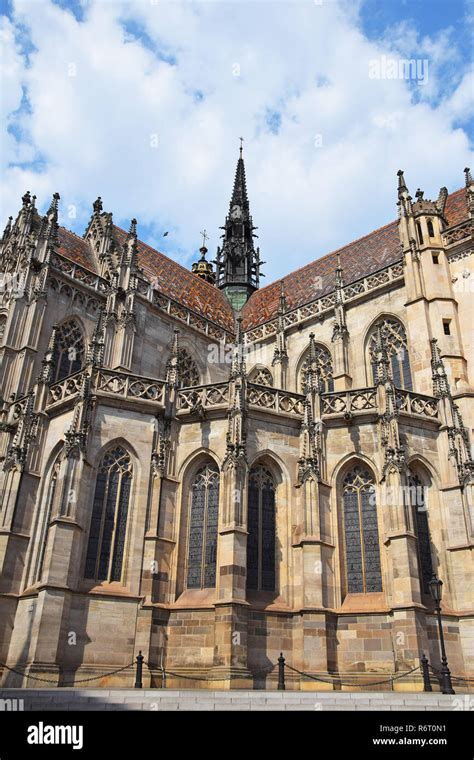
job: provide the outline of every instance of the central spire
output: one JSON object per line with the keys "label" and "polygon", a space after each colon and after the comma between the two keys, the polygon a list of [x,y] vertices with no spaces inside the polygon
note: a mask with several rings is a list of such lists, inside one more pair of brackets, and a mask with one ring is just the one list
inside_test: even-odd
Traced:
{"label": "central spire", "polygon": [[225,220],[222,248],[218,246],[216,259],[217,271],[217,286],[224,291],[234,309],[240,310],[253,292],[258,288],[259,284],[261,262],[259,255],[259,249],[254,249],[254,227],[250,213],[247,193],[244,161],[242,155],[242,137],[241,142],[229,212]]}

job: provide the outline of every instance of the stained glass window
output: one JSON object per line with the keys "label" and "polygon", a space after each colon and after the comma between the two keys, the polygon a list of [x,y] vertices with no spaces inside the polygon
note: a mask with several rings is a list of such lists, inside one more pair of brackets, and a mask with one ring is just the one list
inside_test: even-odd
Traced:
{"label": "stained glass window", "polygon": [[393,383],[396,387],[411,390],[413,390],[406,332],[402,324],[396,320],[388,318],[384,318],[375,326],[373,331],[369,340],[369,352],[372,369],[373,382],[375,383],[376,379],[376,364],[374,360],[377,340],[377,329],[380,324],[385,348],[387,349],[390,365],[390,372]]}
{"label": "stained glass window", "polygon": [[346,580],[348,593],[370,593],[382,591],[380,552],[375,497],[374,480],[371,472],[357,466],[345,476],[343,483],[343,514]]}
{"label": "stained glass window", "polygon": [[410,500],[413,512],[413,519],[417,540],[417,548],[419,571],[420,583],[423,594],[429,594],[429,583],[433,574],[433,570],[430,535],[428,517],[428,509],[425,488],[418,475],[411,473],[409,477],[409,486]]}
{"label": "stained glass window", "polygon": [[[315,344],[316,355],[316,359],[320,374],[323,386],[323,392],[330,392],[334,391],[333,369],[331,355],[327,348],[319,344]],[[308,355],[306,355],[301,367],[299,383],[301,392],[305,392],[306,380],[306,375],[308,368]]]}
{"label": "stained glass window", "polygon": [[216,580],[219,488],[219,472],[216,464],[208,464],[199,470],[194,479],[192,486],[188,547],[187,588],[211,588],[215,586]]}
{"label": "stained glass window", "polygon": [[132,476],[132,466],[129,454],[121,446],[116,446],[105,454],[99,467],[93,503],[84,577],[102,581],[121,581]]}
{"label": "stained glass window", "polygon": [[82,331],[75,319],[70,319],[60,325],[57,331],[55,348],[53,358],[53,382],[56,382],[80,370],[83,365],[84,359],[84,343]]}
{"label": "stained glass window", "polygon": [[260,465],[251,470],[249,475],[248,496],[248,527],[247,550],[247,588],[251,590],[270,591],[275,591],[275,561],[276,555],[275,546],[276,538],[275,515],[275,485],[271,473]]}

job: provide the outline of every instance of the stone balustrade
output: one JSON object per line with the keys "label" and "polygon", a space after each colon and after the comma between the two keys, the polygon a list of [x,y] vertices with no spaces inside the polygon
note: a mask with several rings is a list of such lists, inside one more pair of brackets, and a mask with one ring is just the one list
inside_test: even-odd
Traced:
{"label": "stone balustrade", "polygon": [[229,397],[229,384],[226,382],[207,385],[179,389],[177,399],[177,412],[193,412],[197,410],[216,408],[227,408]]}
{"label": "stone balustrade", "polygon": [[419,394],[409,391],[397,389],[395,394],[396,400],[396,405],[399,411],[407,414],[420,416],[431,419],[438,419],[438,399],[433,397]]}
{"label": "stone balustrade", "polygon": [[[166,381],[138,376],[102,368],[94,374],[92,380],[92,389],[94,393],[153,402],[164,406]],[[321,413],[323,418],[350,417],[370,413],[382,413],[378,408],[376,388],[371,387],[321,394]],[[246,400],[250,408],[302,418],[304,410],[304,395],[253,383],[247,383]],[[179,389],[177,395],[177,412],[180,416],[212,409],[227,409],[229,401],[229,382],[222,382],[206,385]],[[398,411],[402,414],[438,421],[438,402],[436,398],[401,389],[396,389],[395,400]],[[51,386],[49,391],[48,408],[75,395],[80,392],[82,373],[78,372]],[[15,401],[16,418],[21,414],[22,399]]]}
{"label": "stone balustrade", "polygon": [[[133,399],[149,401],[160,404],[164,404],[166,381],[158,380],[111,370],[102,369],[92,375],[92,391],[96,393]],[[48,406],[61,402],[79,393],[82,381],[82,372],[78,372],[50,386]]]}
{"label": "stone balustrade", "polygon": [[264,410],[286,415],[302,417],[304,409],[304,397],[303,395],[252,383],[248,383],[247,388],[247,401],[249,405]]}

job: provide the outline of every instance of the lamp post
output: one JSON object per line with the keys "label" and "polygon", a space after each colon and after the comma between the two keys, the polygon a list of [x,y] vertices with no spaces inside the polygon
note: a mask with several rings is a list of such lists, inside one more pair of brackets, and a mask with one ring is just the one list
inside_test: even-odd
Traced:
{"label": "lamp post", "polygon": [[450,671],[448,665],[445,648],[441,614],[441,604],[443,582],[437,578],[436,574],[433,574],[431,581],[429,583],[429,589],[435,604],[435,610],[437,614],[438,625],[440,642],[442,667],[441,668],[441,678],[442,694],[455,694],[452,684]]}

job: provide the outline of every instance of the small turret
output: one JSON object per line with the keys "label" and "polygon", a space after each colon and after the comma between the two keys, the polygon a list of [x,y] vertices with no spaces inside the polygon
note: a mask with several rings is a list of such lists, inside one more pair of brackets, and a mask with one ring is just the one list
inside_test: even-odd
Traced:
{"label": "small turret", "polygon": [[192,264],[192,272],[201,279],[202,279],[211,284],[215,284],[215,275],[212,263],[207,261],[206,256],[208,250],[205,244],[208,237],[205,229],[200,233],[203,237],[203,243],[199,250],[200,250],[201,258]]}

